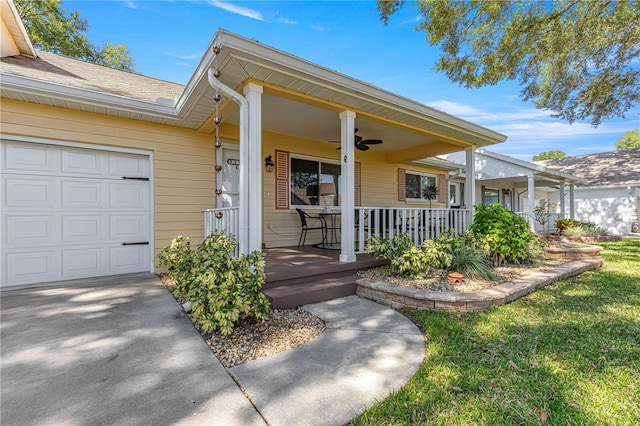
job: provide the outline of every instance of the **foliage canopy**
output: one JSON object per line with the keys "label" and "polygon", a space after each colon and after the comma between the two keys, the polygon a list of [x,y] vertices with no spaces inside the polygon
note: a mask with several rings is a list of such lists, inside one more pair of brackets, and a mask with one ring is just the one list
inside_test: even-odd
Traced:
{"label": "foliage canopy", "polygon": [[560,150],[549,150],[533,156],[532,159],[534,161],[539,161],[557,159],[563,158],[567,156],[568,155],[564,152]]}
{"label": "foliage canopy", "polygon": [[640,129],[637,128],[632,130],[625,132],[621,137],[615,144],[616,149],[621,150],[635,149],[640,148]]}
{"label": "foliage canopy", "polygon": [[[440,46],[441,55],[434,69],[444,73],[451,80],[471,89],[494,84],[504,80],[517,80],[522,88],[520,94],[523,101],[532,100],[538,108],[553,111],[554,115],[571,123],[577,120],[588,120],[595,126],[612,117],[621,117],[640,100],[640,68],[637,59],[640,55],[640,0],[622,0],[611,2],[596,0],[517,1],[489,0],[454,1],[448,0],[418,0],[418,8],[425,19],[415,28],[426,31],[429,44]],[[404,0],[377,0],[377,8],[384,23],[403,5]]]}
{"label": "foliage canopy", "polygon": [[89,27],[88,21],[80,16],[80,11],[68,12],[61,4],[60,0],[15,0],[15,5],[35,48],[130,72],[134,71],[135,64],[126,45],[108,43],[98,46],[90,42],[87,34]]}

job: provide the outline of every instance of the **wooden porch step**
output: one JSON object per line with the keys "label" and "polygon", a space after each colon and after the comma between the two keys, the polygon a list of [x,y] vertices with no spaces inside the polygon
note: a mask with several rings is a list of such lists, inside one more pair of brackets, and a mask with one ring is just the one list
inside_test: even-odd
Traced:
{"label": "wooden porch step", "polygon": [[305,282],[280,284],[266,288],[263,291],[271,301],[273,309],[285,309],[294,308],[301,305],[334,299],[355,294],[356,288],[355,282],[357,277],[352,274],[345,276],[334,276],[321,278],[307,277]]}

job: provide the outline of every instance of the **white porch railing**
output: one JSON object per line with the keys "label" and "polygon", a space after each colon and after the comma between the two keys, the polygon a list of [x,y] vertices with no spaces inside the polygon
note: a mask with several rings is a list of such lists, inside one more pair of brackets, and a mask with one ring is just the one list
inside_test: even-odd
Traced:
{"label": "white porch railing", "polygon": [[[368,207],[355,207],[355,230],[356,254],[364,253],[367,240],[373,236],[387,238],[391,238],[401,233],[408,233],[415,245],[421,246],[424,240],[436,238],[441,234],[450,230],[456,235],[468,230],[471,222],[471,209],[413,208]],[[204,225],[205,237],[215,232],[221,232],[229,236],[237,237],[239,233],[239,207],[228,207],[216,209],[208,209],[204,211]]]}
{"label": "white porch railing", "polygon": [[[209,236],[215,232],[220,232],[237,239],[239,235],[239,207],[223,207],[225,208],[213,209],[208,209],[204,210],[204,233],[205,237]],[[239,248],[237,245],[235,256],[238,257],[239,253]]]}
{"label": "white porch railing", "polygon": [[411,237],[414,244],[418,246],[422,245],[423,241],[435,238],[444,232],[451,231],[456,235],[468,230],[471,222],[471,210],[463,209],[417,208],[362,207],[356,207],[356,254],[364,253],[367,240],[373,236],[377,237],[390,238],[402,233],[408,233]]}
{"label": "white porch railing", "polygon": [[513,212],[521,217],[526,221],[534,224],[534,232],[541,233],[539,232],[547,233],[551,233],[555,232],[554,224],[556,220],[561,219],[567,218],[570,216],[567,214],[555,213],[551,213],[544,226],[539,222],[535,220],[535,215],[528,212]]}

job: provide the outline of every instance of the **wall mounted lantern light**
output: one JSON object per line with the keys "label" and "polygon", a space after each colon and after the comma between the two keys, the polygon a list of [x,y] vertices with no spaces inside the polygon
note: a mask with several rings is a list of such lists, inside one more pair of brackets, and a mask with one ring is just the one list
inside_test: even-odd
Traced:
{"label": "wall mounted lantern light", "polygon": [[273,172],[275,164],[274,163],[271,155],[269,155],[269,156],[265,158],[265,170],[270,173],[271,172]]}

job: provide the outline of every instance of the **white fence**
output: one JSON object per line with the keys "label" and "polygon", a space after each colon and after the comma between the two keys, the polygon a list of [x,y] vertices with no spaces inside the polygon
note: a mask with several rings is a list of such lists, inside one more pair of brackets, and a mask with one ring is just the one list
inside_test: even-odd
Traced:
{"label": "white fence", "polygon": [[[372,236],[390,238],[402,233],[409,233],[415,245],[421,246],[424,240],[433,239],[445,232],[451,231],[456,235],[468,230],[471,222],[471,211],[466,209],[411,208],[373,207],[355,207],[355,229],[356,253],[364,253],[367,240]],[[205,237],[217,231],[236,238],[239,234],[239,207],[227,207],[216,209],[208,209],[204,211],[204,225]]]}
{"label": "white fence", "polygon": [[415,245],[421,246],[424,240],[436,238],[442,233],[450,231],[457,235],[469,229],[471,221],[471,211],[466,209],[413,208],[367,207],[356,207],[356,253],[363,253],[368,239],[373,236],[377,237],[390,238],[402,233],[409,233]]}

